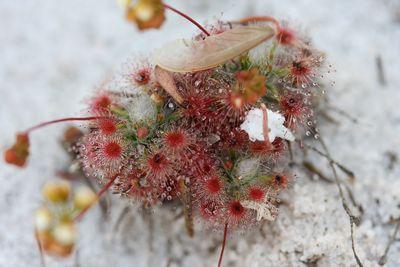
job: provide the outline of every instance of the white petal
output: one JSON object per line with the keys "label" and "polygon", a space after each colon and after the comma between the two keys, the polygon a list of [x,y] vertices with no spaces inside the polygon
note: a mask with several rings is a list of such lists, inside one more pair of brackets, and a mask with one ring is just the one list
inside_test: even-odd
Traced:
{"label": "white petal", "polygon": [[268,127],[270,130],[269,135],[270,143],[271,141],[272,143],[276,136],[289,141],[294,141],[295,139],[294,135],[292,133],[289,129],[284,126],[285,118],[280,113],[276,112],[274,112],[268,109],[267,111],[268,115]]}
{"label": "white petal", "polygon": [[[243,130],[247,132],[251,141],[259,140],[260,141],[264,141],[263,128],[263,112],[260,108],[256,108],[249,111],[246,116],[245,120],[240,127]],[[268,109],[267,108],[268,120],[268,127],[270,131],[268,136],[270,142],[273,142],[277,136],[278,137],[291,141],[295,140],[293,133],[283,125],[285,120],[283,116],[277,112],[274,112]]]}

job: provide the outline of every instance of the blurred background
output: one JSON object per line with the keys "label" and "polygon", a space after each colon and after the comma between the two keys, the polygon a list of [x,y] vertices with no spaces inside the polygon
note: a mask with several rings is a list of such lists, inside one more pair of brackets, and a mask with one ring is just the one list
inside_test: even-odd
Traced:
{"label": "blurred background", "polygon": [[[355,200],[364,208],[360,226],[355,229],[356,247],[364,266],[376,266],[400,217],[400,168],[398,159],[400,151],[400,2],[387,0],[279,0],[166,0],[165,2],[189,14],[202,23],[240,18],[252,15],[271,15],[288,21],[290,25],[310,36],[316,47],[326,52],[329,62],[337,72],[327,79],[325,88],[331,107],[326,111],[333,121],[319,126],[334,158],[355,172],[356,178],[350,186]],[[173,39],[192,36],[198,30],[173,13],[167,11],[167,21],[160,30],[138,32],[135,26],[124,20],[123,12],[113,0],[71,0],[65,1],[43,0],[0,0],[0,147],[2,151],[13,142],[14,133],[40,121],[80,114],[85,106],[84,101],[101,82],[110,77],[130,60],[151,54],[154,49]],[[284,197],[286,204],[276,222],[264,225],[250,233],[232,236],[229,240],[224,260],[224,266],[356,266],[352,253],[348,219],[340,203],[336,186],[322,181],[306,172],[301,172],[291,190]],[[115,224],[118,216],[128,203],[110,196],[111,207],[105,220],[98,207],[94,208],[80,225],[80,239],[76,253],[67,260],[46,259],[46,266],[209,266],[216,266],[222,237],[220,233],[207,232],[198,227],[194,239],[185,234],[182,218],[174,220],[169,212],[157,210],[149,214],[133,207],[116,231]],[[40,205],[41,197],[40,190],[45,181],[56,178],[54,171],[65,166],[70,160],[58,142],[64,126],[53,126],[32,135],[32,154],[27,168],[20,170],[0,162],[0,267],[42,266],[34,237],[33,212]],[[387,266],[400,266],[400,233],[388,253]],[[326,168],[327,164],[321,157],[314,157],[314,162]]]}

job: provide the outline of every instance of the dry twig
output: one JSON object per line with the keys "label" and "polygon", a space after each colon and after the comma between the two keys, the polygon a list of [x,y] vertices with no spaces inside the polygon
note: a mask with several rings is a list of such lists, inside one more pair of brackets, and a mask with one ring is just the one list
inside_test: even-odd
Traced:
{"label": "dry twig", "polygon": [[310,172],[317,175],[320,179],[324,181],[329,183],[333,183],[333,181],[325,176],[315,165],[308,161],[303,161],[303,167],[304,167]]}
{"label": "dry twig", "polygon": [[382,265],[386,264],[387,260],[387,256],[390,249],[394,242],[395,242],[398,231],[399,233],[400,227],[400,218],[399,218],[394,231],[390,238],[388,243],[385,249],[384,253],[379,260],[379,264]]}
{"label": "dry twig", "polygon": [[37,244],[40,256],[41,264],[44,267],[46,267],[44,256],[42,244],[38,237],[38,233],[39,232],[35,231],[35,237]]}
{"label": "dry twig", "polygon": [[322,138],[318,139],[324,150],[326,154],[326,155],[330,160],[329,159],[329,164],[332,170],[339,192],[343,207],[348,216],[350,221],[351,235],[352,250],[356,261],[359,267],[363,267],[363,265],[355,249],[354,232],[354,224],[358,225],[359,219],[359,218],[353,215],[349,207],[347,200],[345,199],[343,190],[338,176],[335,168],[335,164],[333,160],[332,160],[328,149],[325,143]]}
{"label": "dry twig", "polygon": [[[355,179],[355,175],[354,172],[340,163],[336,161],[326,152],[325,153],[314,147],[310,145],[306,144],[304,144],[306,147],[314,151],[318,154],[326,158],[331,163],[334,165],[335,165],[342,171],[346,174],[347,174],[350,181],[353,181]],[[320,141],[322,140],[320,139],[319,139]]]}
{"label": "dry twig", "polygon": [[343,110],[337,107],[330,105],[328,105],[327,108],[332,110],[336,112],[338,114],[346,118],[355,124],[357,124],[359,123],[358,119],[354,117],[350,114]]}
{"label": "dry twig", "polygon": [[124,207],[120,213],[113,228],[113,232],[117,232],[119,229],[123,220],[130,212],[130,208],[128,205]]}
{"label": "dry twig", "polygon": [[384,70],[383,65],[382,57],[379,55],[378,54],[375,58],[377,72],[377,76],[379,84],[383,86],[386,86],[386,79]]}

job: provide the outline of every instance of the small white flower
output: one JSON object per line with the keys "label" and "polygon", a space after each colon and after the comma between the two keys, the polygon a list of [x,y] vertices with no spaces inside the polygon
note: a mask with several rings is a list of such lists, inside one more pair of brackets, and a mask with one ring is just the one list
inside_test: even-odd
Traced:
{"label": "small white flower", "polygon": [[[256,108],[249,111],[246,116],[245,121],[241,124],[240,128],[248,133],[250,140],[254,141],[257,140],[261,141],[265,141],[263,131],[263,109]],[[268,123],[269,132],[268,135],[269,141],[273,142],[277,136],[278,137],[291,141],[295,140],[293,133],[287,128],[284,125],[285,118],[280,114],[267,109]]]}

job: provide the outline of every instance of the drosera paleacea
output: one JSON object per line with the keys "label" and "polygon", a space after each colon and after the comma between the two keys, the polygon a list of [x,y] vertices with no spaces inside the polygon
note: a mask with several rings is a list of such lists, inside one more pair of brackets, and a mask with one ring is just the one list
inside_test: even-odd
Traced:
{"label": "drosera paleacea", "polygon": [[[191,39],[181,40],[168,44],[157,51],[154,62],[145,59],[145,64],[136,64],[123,75],[127,81],[120,87],[104,89],[92,98],[87,108],[88,117],[60,119],[39,124],[17,135],[16,143],[5,152],[5,161],[20,167],[26,166],[31,132],[52,124],[70,121],[86,122],[86,130],[73,149],[86,176],[97,180],[104,187],[96,194],[86,188],[79,189],[72,195],[72,189],[66,184],[46,185],[44,189],[45,203],[36,213],[36,234],[42,252],[60,256],[67,256],[72,252],[76,238],[75,225],[108,189],[142,203],[146,206],[161,205],[167,202],[179,201],[186,212],[185,219],[193,224],[193,217],[201,217],[207,226],[223,233],[223,242],[218,263],[221,267],[228,234],[253,227],[264,220],[273,221],[279,214],[279,192],[287,189],[290,178],[294,176],[288,167],[290,142],[307,138],[311,122],[315,121],[315,105],[313,98],[323,93],[316,81],[325,64],[325,57],[309,42],[305,43],[294,30],[285,26],[278,20],[272,17],[250,17],[235,21],[222,21],[208,27],[204,27],[187,15],[159,0],[140,0],[135,3],[129,0],[122,3],[128,20],[137,24],[140,30],[160,27],[164,22],[166,9],[175,12],[196,26],[201,31]],[[55,214],[46,203],[65,208],[65,214]],[[261,45],[268,47],[266,52],[255,57],[251,52]],[[57,224],[52,223],[56,215]]]}

